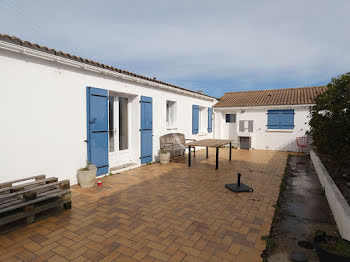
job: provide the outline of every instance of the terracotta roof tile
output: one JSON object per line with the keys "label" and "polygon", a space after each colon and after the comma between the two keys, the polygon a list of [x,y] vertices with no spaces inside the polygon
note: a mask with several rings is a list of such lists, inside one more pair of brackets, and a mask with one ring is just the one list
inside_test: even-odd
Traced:
{"label": "terracotta roof tile", "polygon": [[317,95],[322,93],[326,90],[326,86],[319,86],[315,87],[308,87],[294,88],[284,89],[262,90],[252,91],[232,92],[226,93],[214,107],[234,107],[255,106],[278,105],[286,105],[309,104],[313,104],[314,100]]}
{"label": "terracotta roof tile", "polygon": [[102,68],[106,68],[112,71],[115,71],[127,75],[153,82],[168,86],[185,91],[196,94],[216,99],[218,98],[201,93],[191,90],[174,85],[170,84],[151,78],[133,73],[123,70],[106,65],[90,60],[89,60],[66,53],[52,49],[47,48],[47,47],[36,44],[26,41],[24,41],[16,37],[3,34],[0,34],[0,41],[3,41],[17,45],[44,52],[69,59],[77,61],[96,66]]}

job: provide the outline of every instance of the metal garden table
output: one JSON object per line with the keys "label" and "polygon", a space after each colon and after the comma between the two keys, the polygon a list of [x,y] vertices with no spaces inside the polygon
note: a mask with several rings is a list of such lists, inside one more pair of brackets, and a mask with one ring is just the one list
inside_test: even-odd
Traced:
{"label": "metal garden table", "polygon": [[232,143],[234,140],[213,139],[204,139],[202,140],[195,141],[193,142],[187,143],[184,145],[188,146],[189,151],[188,160],[188,166],[191,166],[191,147],[195,148],[195,146],[206,147],[206,158],[208,158],[208,147],[215,147],[216,149],[216,169],[218,169],[219,161],[219,148],[223,146],[228,144],[230,145],[229,154],[229,159],[231,162],[232,151],[231,153],[232,147]]}

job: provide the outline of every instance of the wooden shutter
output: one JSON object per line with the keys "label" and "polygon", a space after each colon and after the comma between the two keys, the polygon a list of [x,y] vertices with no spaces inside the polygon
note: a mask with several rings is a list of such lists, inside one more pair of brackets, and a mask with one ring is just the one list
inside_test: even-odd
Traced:
{"label": "wooden shutter", "polygon": [[212,108],[208,108],[208,132],[212,132]]}
{"label": "wooden shutter", "polygon": [[140,128],[141,134],[141,164],[152,162],[153,158],[153,118],[152,97],[141,96],[141,130]]}
{"label": "wooden shutter", "polygon": [[248,132],[253,132],[253,120],[249,120],[248,123]]}
{"label": "wooden shutter", "polygon": [[96,165],[97,169],[97,175],[102,175],[108,173],[109,168],[108,151],[108,91],[104,89],[95,88],[91,87],[86,87],[87,101],[87,127],[88,135],[87,143],[88,149],[88,160],[91,164]]}
{"label": "wooden shutter", "polygon": [[294,110],[292,109],[290,110],[268,110],[268,125],[267,123],[268,129],[293,129],[294,127]]}
{"label": "wooden shutter", "polygon": [[280,114],[280,128],[283,129],[294,129],[294,111],[293,109],[291,110],[281,110],[282,112]]}
{"label": "wooden shutter", "polygon": [[268,110],[268,119],[267,123],[268,129],[280,129],[279,116],[279,110]]}
{"label": "wooden shutter", "polygon": [[197,105],[193,105],[192,108],[192,134],[198,134],[199,126],[199,106]]}
{"label": "wooden shutter", "polygon": [[239,132],[244,132],[244,120],[240,120],[239,123]]}

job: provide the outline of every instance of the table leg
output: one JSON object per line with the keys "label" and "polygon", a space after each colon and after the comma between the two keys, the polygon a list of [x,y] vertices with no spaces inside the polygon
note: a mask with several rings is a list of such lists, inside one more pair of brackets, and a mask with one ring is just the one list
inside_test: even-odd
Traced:
{"label": "table leg", "polygon": [[194,157],[196,157],[196,151],[195,147],[193,147],[194,149]]}
{"label": "table leg", "polygon": [[208,147],[206,147],[206,157],[208,160]]}
{"label": "table leg", "polygon": [[188,166],[191,166],[191,146],[189,146],[188,149],[189,149],[188,158]]}
{"label": "table leg", "polygon": [[216,169],[218,169],[219,154],[219,147],[216,147]]}
{"label": "table leg", "polygon": [[229,155],[229,159],[231,162],[232,156],[232,141],[229,146],[230,146]]}

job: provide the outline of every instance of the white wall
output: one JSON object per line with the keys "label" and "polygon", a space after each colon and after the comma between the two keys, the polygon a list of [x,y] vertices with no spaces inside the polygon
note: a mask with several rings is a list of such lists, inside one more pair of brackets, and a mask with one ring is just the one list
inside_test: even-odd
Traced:
{"label": "white wall", "polygon": [[[87,158],[87,144],[83,141],[87,138],[86,123],[86,86],[101,88],[120,93],[124,93],[134,98],[130,104],[132,128],[130,136],[130,147],[132,154],[132,160],[136,163],[140,163],[140,137],[139,133],[140,123],[140,95],[153,97],[153,146],[154,160],[158,153],[159,145],[159,136],[172,132],[184,133],[187,138],[205,139],[213,137],[213,133],[204,132],[197,135],[192,135],[192,105],[194,104],[204,107],[212,107],[216,101],[198,98],[137,83],[123,80],[46,60],[0,49],[1,90],[0,103],[1,121],[0,136],[1,182],[39,174],[45,174],[50,177],[56,176],[60,179],[70,179],[72,184],[76,184],[76,170],[84,166]],[[177,101],[177,122],[173,125],[176,129],[169,130],[166,126],[166,100]]]}
{"label": "white wall", "polygon": [[[298,148],[296,144],[296,137],[304,136],[306,131],[309,130],[308,121],[309,123],[309,105],[298,106],[272,106],[268,107],[244,108],[228,108],[226,109],[214,108],[215,118],[221,120],[221,124],[218,120],[216,126],[217,136],[221,136],[226,139],[235,139],[237,142],[239,136],[246,136],[251,137],[251,147],[254,149],[287,151],[298,151]],[[271,109],[294,109],[295,114],[294,119],[295,128],[292,130],[268,130],[267,126],[267,110]],[[253,128],[253,132],[239,132],[239,120],[254,120]],[[225,113],[236,113],[236,124],[233,130],[228,127],[229,124],[225,123]]]}
{"label": "white wall", "polygon": [[[223,111],[217,112],[215,117],[220,124],[216,126],[217,134],[217,138],[226,139],[232,139],[236,140],[237,138],[237,130],[238,132],[237,126],[237,122],[235,123],[226,123],[226,114],[237,114],[237,110],[227,110]],[[236,142],[234,142],[233,145],[236,145]]]}

